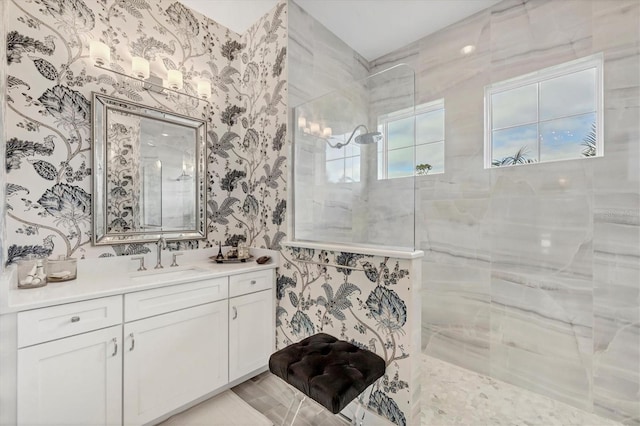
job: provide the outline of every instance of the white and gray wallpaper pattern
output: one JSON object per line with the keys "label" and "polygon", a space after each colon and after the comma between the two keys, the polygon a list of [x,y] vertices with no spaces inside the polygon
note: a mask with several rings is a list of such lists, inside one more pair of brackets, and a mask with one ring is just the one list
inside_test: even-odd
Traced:
{"label": "white and gray wallpaper pattern", "polygon": [[[374,384],[367,407],[401,426],[410,424],[410,402],[411,397],[410,358],[410,307],[405,301],[409,300],[411,292],[410,260],[314,249],[288,248],[281,252],[282,266],[277,278],[276,305],[277,348],[281,348],[319,332],[325,332],[380,355],[386,361],[386,371],[384,377]],[[347,268],[323,265],[339,265]]]}
{"label": "white and gray wallpaper pattern", "polygon": [[[286,4],[281,2],[241,37],[174,0],[12,0],[8,4],[10,25],[7,31],[8,80],[6,161],[7,185],[7,263],[29,254],[86,257],[108,256],[150,251],[145,245],[136,244],[107,247],[91,247],[91,92],[103,93],[150,106],[204,119],[208,125],[209,166],[208,187],[208,242],[180,243],[181,249],[217,245],[234,245],[241,239],[253,246],[277,248],[284,237],[285,192],[286,82]],[[195,95],[195,80],[209,80],[213,89],[210,104],[179,95],[164,96],[144,90],[138,82],[94,67],[89,57],[90,40],[98,40],[111,47],[111,69],[128,73],[131,56],[142,56],[151,62],[151,72],[163,78],[169,69],[180,69],[184,76],[184,90]]]}

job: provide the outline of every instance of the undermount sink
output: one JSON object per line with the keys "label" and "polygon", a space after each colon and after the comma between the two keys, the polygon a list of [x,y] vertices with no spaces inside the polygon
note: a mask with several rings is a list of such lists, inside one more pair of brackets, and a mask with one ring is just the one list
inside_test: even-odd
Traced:
{"label": "undermount sink", "polygon": [[170,280],[188,277],[205,273],[210,271],[204,268],[198,267],[184,267],[186,268],[174,269],[166,269],[136,272],[130,275],[131,280],[138,282],[162,282]]}

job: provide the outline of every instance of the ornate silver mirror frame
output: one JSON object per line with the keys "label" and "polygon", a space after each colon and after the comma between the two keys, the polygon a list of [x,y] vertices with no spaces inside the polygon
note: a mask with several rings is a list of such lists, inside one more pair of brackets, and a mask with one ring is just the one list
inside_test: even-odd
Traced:
{"label": "ornate silver mirror frame", "polygon": [[93,244],[106,245],[151,242],[163,237],[169,240],[182,240],[205,239],[207,234],[206,217],[206,121],[137,104],[93,92],[92,101],[93,181],[93,199],[92,206],[93,228]]}

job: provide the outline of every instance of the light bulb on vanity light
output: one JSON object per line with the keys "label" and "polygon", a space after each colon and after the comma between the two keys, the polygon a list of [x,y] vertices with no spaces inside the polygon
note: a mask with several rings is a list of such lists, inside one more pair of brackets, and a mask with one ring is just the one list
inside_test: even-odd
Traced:
{"label": "light bulb on vanity light", "polygon": [[202,99],[209,99],[211,95],[211,83],[208,81],[199,81],[197,87],[198,96]]}
{"label": "light bulb on vanity light", "polygon": [[108,46],[102,42],[94,40],[90,42],[89,51],[90,49],[90,58],[94,61],[96,65],[101,66],[110,63],[110,50]]}
{"label": "light bulb on vanity light", "polygon": [[314,135],[319,135],[320,133],[320,127],[319,123],[311,122],[309,122],[309,125],[310,133]]}
{"label": "light bulb on vanity light", "polygon": [[325,127],[327,128],[323,128],[322,135],[325,138],[331,138],[332,134],[332,129],[329,127]]}
{"label": "light bulb on vanity light", "polygon": [[307,125],[307,122],[305,117],[301,116],[299,117],[298,118],[298,128],[301,129],[305,129]]}
{"label": "light bulb on vanity light", "polygon": [[167,74],[167,83],[169,88],[173,90],[178,90],[182,89],[183,85],[183,77],[181,71],[177,70],[169,70]]}
{"label": "light bulb on vanity light", "polygon": [[132,59],[132,72],[135,77],[141,79],[146,79],[150,76],[149,63],[145,58],[134,56]]}

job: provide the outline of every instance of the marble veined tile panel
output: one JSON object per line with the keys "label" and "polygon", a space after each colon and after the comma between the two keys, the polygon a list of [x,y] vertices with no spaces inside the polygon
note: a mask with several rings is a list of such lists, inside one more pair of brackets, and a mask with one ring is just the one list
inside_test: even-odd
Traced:
{"label": "marble veined tile panel", "polygon": [[490,242],[486,237],[486,217],[489,212],[489,199],[484,198],[476,199],[462,199],[423,201],[420,204],[416,219],[418,224],[418,241],[420,249],[425,250],[425,259],[432,261],[444,261],[450,264],[470,266],[489,265]]}
{"label": "marble veined tile panel", "polygon": [[[531,316],[492,304],[491,321],[492,326],[490,348],[491,375],[501,380],[570,404],[583,409],[591,409],[590,389],[591,363],[589,357],[582,356],[576,348],[572,353],[567,351],[563,357],[544,351],[546,345],[559,344],[563,347],[570,347],[571,342],[577,341],[567,328],[558,328],[554,321],[540,318],[534,320]],[[521,341],[519,337],[529,333],[533,335],[527,339],[536,339],[538,350],[532,349],[530,340]]]}
{"label": "marble veined tile panel", "polygon": [[[493,337],[503,343],[527,350],[561,358],[576,359],[590,356],[592,349],[593,293],[591,280],[576,279],[560,275],[546,276],[515,274],[492,271],[491,290],[491,305],[499,314],[495,324],[500,327],[492,327]],[[501,322],[504,317],[521,319],[525,318],[525,323],[516,325],[507,321]]]}
{"label": "marble veined tile panel", "polygon": [[407,45],[395,51],[376,59],[371,62],[371,72],[374,73],[380,72],[398,64],[401,63],[407,64],[415,70],[416,68],[416,62],[421,51],[421,45],[419,40]]}
{"label": "marble veined tile panel", "polygon": [[635,0],[618,0],[614,1],[606,0],[595,0],[591,1],[593,17],[592,25],[593,41],[593,48],[595,52],[615,48],[622,45],[630,45],[637,44],[640,37],[640,3]]}
{"label": "marble veined tile panel", "polygon": [[448,328],[442,328],[427,326],[423,326],[423,338],[428,337],[428,344],[423,347],[423,353],[440,359],[444,359],[458,366],[483,374],[491,375],[490,362],[490,349],[488,333],[470,332],[466,330],[459,330]]}
{"label": "marble veined tile panel", "polygon": [[592,256],[592,200],[590,196],[567,197],[553,196],[555,197],[526,197],[492,198],[490,218],[491,224],[488,237],[491,241],[491,256],[493,268],[497,270],[525,273],[546,274],[564,273],[583,278],[590,278],[592,274],[591,268]]}
{"label": "marble veined tile panel", "polygon": [[491,17],[491,50],[494,81],[499,81],[591,54],[591,36],[592,20],[591,3],[580,0],[565,0],[561,2],[546,0],[521,2],[516,0],[507,0],[493,7]]}
{"label": "marble veined tile panel", "polygon": [[594,161],[600,161],[600,159],[578,159],[568,161],[544,163],[529,165],[524,165],[505,168],[491,169],[492,187],[492,198],[526,197],[557,196],[567,197],[590,196],[593,185],[593,170],[595,165]]}
{"label": "marble veined tile panel", "polygon": [[626,424],[640,425],[640,207],[640,193],[611,193],[597,191],[595,196],[594,235],[594,302],[593,391],[594,408],[596,412],[617,419]]}
{"label": "marble veined tile panel", "polygon": [[490,196],[491,184],[491,177],[489,172],[482,169],[482,157],[480,153],[477,153],[472,156],[465,156],[453,157],[447,154],[446,141],[445,143],[445,173],[418,177],[416,180],[433,181],[433,183],[420,185],[420,196],[422,200],[463,199],[472,198],[470,199],[487,198]]}
{"label": "marble veined tile panel", "polygon": [[459,365],[479,371],[488,372],[489,364],[490,288],[490,270],[486,267],[476,267],[458,263],[423,261],[422,320],[422,344],[423,352],[446,359],[452,359]]}

